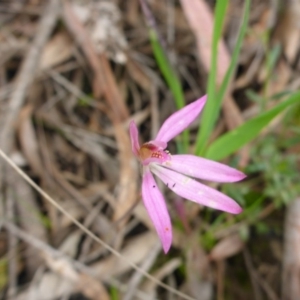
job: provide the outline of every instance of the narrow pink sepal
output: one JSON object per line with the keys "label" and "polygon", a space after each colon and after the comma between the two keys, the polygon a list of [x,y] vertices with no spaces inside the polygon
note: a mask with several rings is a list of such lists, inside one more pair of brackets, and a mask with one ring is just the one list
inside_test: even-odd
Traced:
{"label": "narrow pink sepal", "polygon": [[206,102],[207,95],[197,100],[181,109],[174,113],[164,122],[155,139],[157,141],[167,142],[166,143],[182,132],[185,129],[193,122],[200,113]]}
{"label": "narrow pink sepal", "polygon": [[172,155],[171,160],[164,164],[167,167],[173,170],[186,175],[197,178],[217,182],[235,182],[243,179],[247,176],[240,171],[223,164],[210,160],[200,157],[192,155]]}
{"label": "narrow pink sepal", "polygon": [[162,244],[164,252],[167,253],[171,247],[172,241],[172,228],[170,218],[164,198],[159,189],[150,171],[146,171],[143,176],[142,187],[142,196],[144,204],[149,215],[153,223]]}
{"label": "narrow pink sepal", "polygon": [[140,148],[138,137],[138,129],[134,121],[131,121],[129,127],[130,136],[131,142],[132,150],[135,156],[138,156],[138,152]]}
{"label": "narrow pink sepal", "polygon": [[206,206],[216,209],[228,212],[233,214],[237,214],[242,211],[241,207],[232,199],[224,194],[201,183],[185,175],[176,172],[156,164],[152,164],[151,167],[151,171],[161,179],[171,190],[177,194],[182,197],[200,204]]}

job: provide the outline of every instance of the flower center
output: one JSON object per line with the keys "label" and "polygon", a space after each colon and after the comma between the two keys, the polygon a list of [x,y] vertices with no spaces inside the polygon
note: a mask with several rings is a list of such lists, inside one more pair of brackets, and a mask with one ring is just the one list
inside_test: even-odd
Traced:
{"label": "flower center", "polygon": [[142,164],[147,165],[151,162],[155,162],[162,163],[170,159],[170,154],[166,151],[163,150],[155,145],[154,145],[150,143],[144,143],[139,150],[139,157],[142,163]]}

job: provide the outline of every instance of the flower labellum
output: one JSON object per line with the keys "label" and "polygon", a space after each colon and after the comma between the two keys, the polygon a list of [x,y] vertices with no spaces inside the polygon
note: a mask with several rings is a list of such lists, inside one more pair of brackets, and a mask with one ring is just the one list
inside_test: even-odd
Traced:
{"label": "flower labellum", "polygon": [[142,193],[143,202],[161,241],[165,253],[169,252],[172,242],[172,228],[170,218],[164,198],[152,174],[160,178],[167,187],[180,196],[187,199],[206,206],[234,214],[238,214],[242,211],[241,207],[232,199],[224,194],[195,180],[194,178],[219,182],[234,182],[242,180],[246,177],[243,173],[226,165],[193,155],[172,155],[166,150],[168,142],[188,127],[201,112],[206,102],[206,95],[171,115],[163,124],[154,140],[146,143],[140,146],[138,138],[138,129],[133,120],[130,124],[130,133],[132,149],[133,153],[140,161],[143,166]]}

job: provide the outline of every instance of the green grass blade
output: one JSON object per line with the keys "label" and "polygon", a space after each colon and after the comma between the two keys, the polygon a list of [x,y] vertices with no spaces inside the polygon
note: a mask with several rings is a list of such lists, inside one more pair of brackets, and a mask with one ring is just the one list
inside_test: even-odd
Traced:
{"label": "green grass blade", "polygon": [[[160,70],[167,84],[171,91],[174,98],[177,109],[184,107],[185,103],[184,98],[184,94],[181,85],[181,83],[173,69],[160,43],[156,33],[153,29],[150,29],[150,39],[155,59]],[[182,143],[178,144],[179,151],[187,151],[189,143],[189,136],[187,130],[183,132],[182,139]]]}
{"label": "green grass blade", "polygon": [[270,111],[265,112],[258,116],[253,118],[237,128],[225,134],[220,137],[210,145],[206,154],[207,158],[215,160],[220,160],[225,158],[229,155],[233,153],[238,150],[259,135],[260,131],[271,122],[274,117],[275,117],[285,109],[291,105],[296,103],[300,103],[300,92],[297,92],[288,98],[288,99],[269,110]]}
{"label": "green grass blade", "polygon": [[181,87],[181,83],[175,73],[171,65],[170,64],[168,59],[164,52],[164,51],[160,44],[156,33],[154,30],[150,29],[150,38],[155,59],[156,59],[158,66],[172,93],[176,104],[176,106],[178,109],[183,107],[185,104],[184,98],[184,94]]}
{"label": "green grass blade", "polygon": [[215,100],[216,89],[217,63],[218,44],[220,39],[222,35],[222,30],[227,8],[228,4],[228,0],[218,0],[216,4],[215,11],[214,26],[213,31],[212,50],[211,60],[208,81],[208,85],[207,89],[208,99],[203,112],[201,124],[201,129],[199,130],[198,135],[196,142],[196,147],[195,152],[199,155],[204,151],[209,135],[212,130],[214,124],[211,120],[211,115],[214,110],[216,105]]}
{"label": "green grass blade", "polygon": [[[238,60],[242,44],[248,27],[248,23],[250,10],[250,0],[246,0],[244,6],[242,21],[237,39],[231,58],[231,60],[230,64],[223,81],[217,95],[217,101],[216,99],[217,105],[216,105],[220,110],[221,103],[227,91],[229,85],[231,81],[238,63]],[[216,121],[219,111],[215,111],[214,122]]]}
{"label": "green grass blade", "polygon": [[119,291],[118,290],[115,286],[111,286],[110,289],[110,300],[118,300],[120,299],[119,295]]}

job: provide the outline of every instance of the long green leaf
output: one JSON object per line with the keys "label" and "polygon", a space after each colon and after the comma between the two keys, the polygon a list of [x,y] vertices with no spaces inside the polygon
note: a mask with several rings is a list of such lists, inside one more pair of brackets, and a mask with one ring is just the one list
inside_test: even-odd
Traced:
{"label": "long green leaf", "polygon": [[222,34],[222,30],[228,4],[228,0],[218,0],[216,4],[215,11],[214,26],[213,30],[212,51],[210,67],[208,81],[208,85],[207,89],[208,99],[203,112],[201,124],[201,128],[198,132],[198,136],[196,142],[196,148],[195,150],[196,154],[200,154],[204,150],[206,146],[206,142],[214,124],[211,120],[211,115],[215,108],[216,83],[217,67],[217,62],[218,44]]}
{"label": "long green leaf", "polygon": [[[238,63],[238,60],[242,44],[243,41],[248,27],[248,23],[250,10],[250,0],[246,0],[244,6],[242,21],[237,39],[231,58],[231,61],[228,69],[224,78],[217,96],[217,105],[216,105],[220,110],[221,103],[225,95],[229,85],[233,76]],[[217,118],[219,111],[215,110],[214,122],[215,122]]]}
{"label": "long green leaf", "polygon": [[199,131],[198,138],[196,144],[196,155],[203,155],[207,142],[212,131],[216,121],[219,114],[220,109],[222,101],[227,91],[232,78],[238,63],[238,59],[242,44],[247,30],[249,17],[250,7],[251,0],[246,0],[244,6],[242,21],[237,39],[232,55],[230,64],[222,83],[218,92],[215,92],[216,87],[214,87],[214,97],[208,99],[213,99],[212,101],[208,101],[206,110],[203,115],[202,119],[201,130]]}
{"label": "long green leaf", "polygon": [[185,105],[184,98],[184,94],[182,90],[181,83],[173,69],[170,63],[161,46],[156,33],[153,29],[150,29],[150,39],[152,46],[153,52],[159,68],[162,73],[163,76],[171,90],[177,107],[178,109],[183,107]]}
{"label": "long green leaf", "polygon": [[[160,70],[171,91],[174,98],[177,109],[184,107],[185,103],[184,98],[184,94],[181,85],[181,83],[173,69],[160,43],[156,33],[154,29],[150,29],[150,39],[155,59]],[[186,152],[188,148],[189,142],[189,136],[187,130],[183,132],[183,136],[182,142],[177,143],[179,152]]]}
{"label": "long green leaf", "polygon": [[215,160],[220,160],[224,158],[238,150],[259,135],[260,131],[266,127],[272,120],[275,117],[285,109],[291,105],[296,103],[300,103],[300,91],[291,96],[283,102],[277,105],[268,111],[248,121],[242,125],[235,129],[223,135],[213,142],[208,149],[206,156],[207,158]]}

